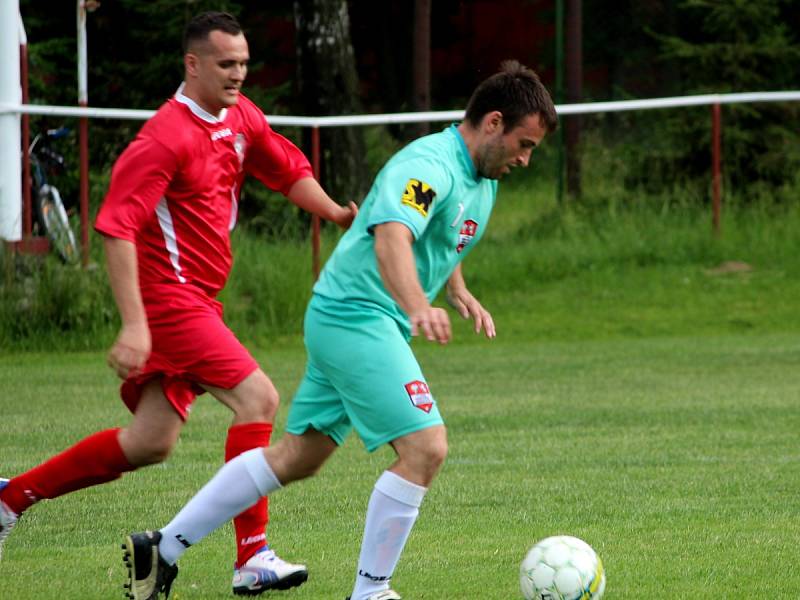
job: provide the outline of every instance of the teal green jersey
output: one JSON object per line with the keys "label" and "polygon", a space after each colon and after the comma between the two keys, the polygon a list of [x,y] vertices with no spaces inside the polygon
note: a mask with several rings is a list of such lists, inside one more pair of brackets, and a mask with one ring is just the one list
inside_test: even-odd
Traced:
{"label": "teal green jersey", "polygon": [[457,265],[471,250],[485,231],[496,199],[497,182],[478,175],[465,143],[456,126],[452,125],[444,131],[418,139],[394,155],[379,173],[352,226],[344,235],[326,264],[313,291],[320,299],[359,304],[384,311],[394,318],[407,334],[410,329],[408,318],[384,286],[377,263],[374,247],[373,228],[383,223],[400,222],[409,228],[414,238],[413,248],[420,283],[430,302],[434,299]]}

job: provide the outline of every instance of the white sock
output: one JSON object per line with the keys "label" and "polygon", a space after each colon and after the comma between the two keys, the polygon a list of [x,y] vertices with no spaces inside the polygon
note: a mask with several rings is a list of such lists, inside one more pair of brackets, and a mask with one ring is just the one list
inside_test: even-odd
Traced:
{"label": "white sock", "polygon": [[184,552],[211,532],[257,502],[260,497],[268,495],[282,486],[264,457],[262,448],[256,448],[243,453],[225,464],[217,473],[181,510],[168,525],[161,529],[162,539],[159,544],[159,552],[167,563],[174,564]]}
{"label": "white sock", "polygon": [[389,471],[385,471],[377,481],[369,502],[355,585],[352,595],[352,600],[365,600],[372,594],[389,588],[390,580],[415,521],[427,488],[412,483]]}

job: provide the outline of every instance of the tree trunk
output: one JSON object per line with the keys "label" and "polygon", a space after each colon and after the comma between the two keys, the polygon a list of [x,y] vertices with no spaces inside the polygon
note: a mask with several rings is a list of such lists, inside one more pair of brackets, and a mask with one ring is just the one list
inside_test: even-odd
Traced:
{"label": "tree trunk", "polygon": [[[582,103],[582,11],[581,0],[568,0],[566,14],[566,71],[567,103]],[[579,146],[582,122],[580,115],[571,115],[566,118],[565,129],[567,159],[566,164],[567,191],[569,196],[579,198],[581,194],[581,168],[579,152]]]}
{"label": "tree trunk", "polygon": [[[304,113],[313,116],[362,114],[363,110],[360,100],[359,85],[350,33],[347,0],[295,0],[294,7],[297,40],[298,68],[298,87]],[[352,200],[360,203],[368,188],[369,182],[363,127],[359,126],[321,128],[320,181],[327,192],[341,204]]]}
{"label": "tree trunk", "polygon": [[[412,45],[413,51],[413,91],[412,106],[414,111],[429,111],[431,106],[431,96],[430,89],[431,79],[430,70],[431,60],[430,56],[431,40],[431,6],[432,0],[415,0],[414,7],[414,25]],[[428,134],[430,130],[429,123],[416,123],[412,129],[413,137],[418,137]]]}

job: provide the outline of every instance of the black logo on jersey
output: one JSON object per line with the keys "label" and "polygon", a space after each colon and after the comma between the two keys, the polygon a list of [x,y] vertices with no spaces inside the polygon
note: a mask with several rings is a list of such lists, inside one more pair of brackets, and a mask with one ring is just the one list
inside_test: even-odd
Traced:
{"label": "black logo on jersey", "polygon": [[437,193],[427,184],[416,179],[410,179],[406,185],[405,191],[402,196],[402,204],[409,206],[418,211],[423,217],[427,217],[429,209]]}

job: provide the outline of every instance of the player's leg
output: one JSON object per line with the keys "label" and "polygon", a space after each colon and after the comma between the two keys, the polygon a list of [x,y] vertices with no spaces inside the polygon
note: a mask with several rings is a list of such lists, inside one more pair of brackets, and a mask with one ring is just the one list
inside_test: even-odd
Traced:
{"label": "player's leg", "polygon": [[[235,564],[232,584],[234,593],[251,595],[271,589],[287,589],[306,582],[308,575],[306,565],[289,563],[281,559],[267,543],[266,528],[268,521],[268,499],[264,496],[233,519],[237,549],[237,560]],[[234,412],[233,423],[229,429],[225,449],[225,461],[227,462],[249,450],[269,446],[272,430],[272,424],[279,401],[278,393],[268,376],[260,369],[256,369],[232,389],[226,389],[205,385],[206,389]]]}
{"label": "player's leg", "polygon": [[150,381],[144,388],[131,423],[124,429],[114,428],[95,433],[30,470],[11,479],[0,490],[0,545],[23,512],[39,500],[55,498],[81,489],[115,480],[125,472],[163,460],[174,445],[182,424],[181,418],[166,400],[158,381]]}
{"label": "player's leg", "polygon": [[[157,581],[171,582],[177,572],[175,563],[188,548],[256,502],[260,498],[271,494],[290,482],[309,476],[317,471],[338,446],[330,438],[312,429],[300,436],[286,435],[271,448],[249,450],[226,463],[217,473],[181,510],[170,523],[159,531],[131,534],[125,541],[126,560],[134,598],[155,598],[158,592]],[[271,467],[276,466],[277,472]]]}
{"label": "player's leg", "polygon": [[[151,565],[156,565],[157,573],[162,575],[162,579],[169,578],[170,569],[181,554],[193,543],[264,496],[293,481],[313,475],[346,437],[351,427],[337,392],[319,372],[310,357],[305,376],[293,400],[287,420],[287,433],[275,446],[261,450],[250,450],[229,461],[218,473],[184,508],[167,527],[158,532],[157,541],[147,532],[129,536],[125,544],[131,551],[128,569],[133,589],[140,584],[148,591],[153,591],[153,586],[147,583],[156,579],[156,573],[150,578]],[[157,561],[148,549],[155,545]]]}
{"label": "player's leg", "polygon": [[[371,600],[377,598],[400,598],[397,594],[389,589],[390,581],[398,564],[407,540],[416,521],[423,498],[445,458],[447,451],[446,429],[442,424],[405,435],[392,442],[398,457],[395,463],[378,478],[371,495],[367,510],[355,584],[351,596],[352,600]],[[380,596],[390,593],[395,595]]]}
{"label": "player's leg", "polygon": [[[355,586],[351,596],[352,600],[372,600],[376,598],[400,597],[387,588],[418,515],[423,498],[445,458],[447,451],[446,431],[444,425],[438,425],[406,435],[392,442],[398,457],[396,462],[380,476],[375,485],[368,506]],[[390,592],[395,595],[381,595]]]}
{"label": "player's leg", "polygon": [[312,302],[305,321],[315,323],[316,344],[308,344],[316,365],[340,394],[348,416],[368,450],[372,451],[387,443],[393,443],[398,459],[377,481],[369,502],[355,585],[352,596],[353,600],[400,597],[388,588],[406,541],[415,522],[425,493],[447,454],[446,434],[438,409],[411,349],[395,322],[383,313],[359,310],[351,314],[346,306],[337,306],[335,311]]}

